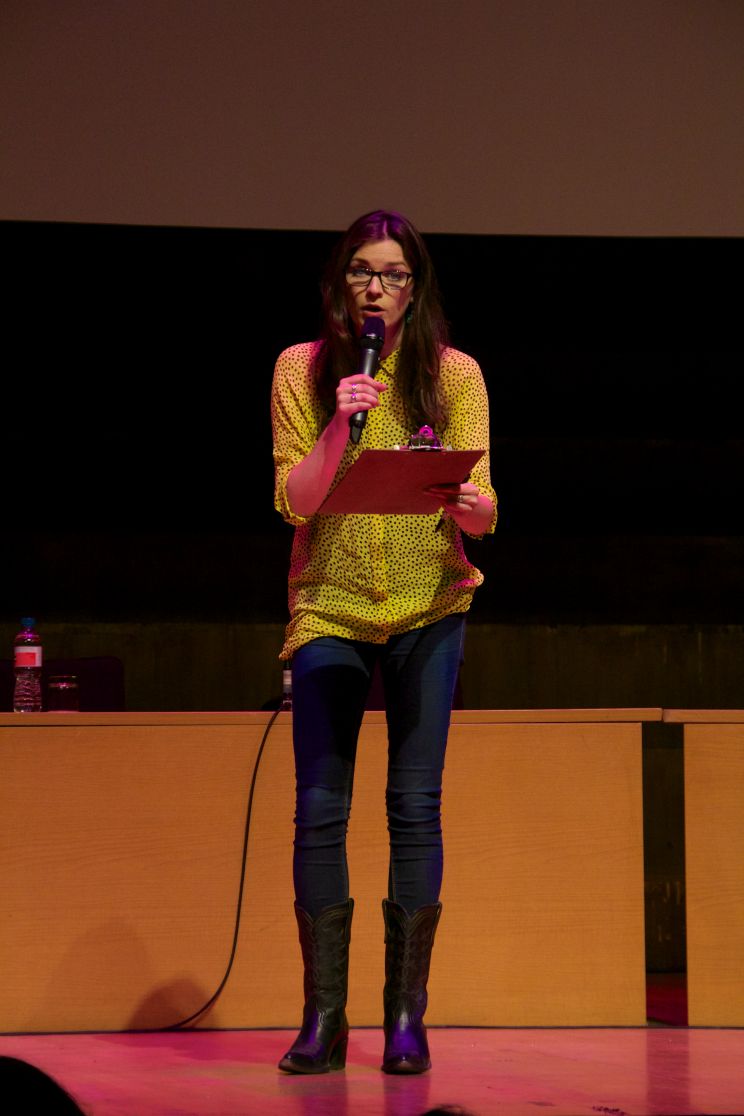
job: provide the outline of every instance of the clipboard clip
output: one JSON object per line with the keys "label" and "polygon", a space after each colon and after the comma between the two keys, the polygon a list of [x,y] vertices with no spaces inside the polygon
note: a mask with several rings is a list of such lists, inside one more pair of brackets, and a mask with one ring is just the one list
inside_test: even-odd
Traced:
{"label": "clipboard clip", "polygon": [[430,426],[424,425],[419,430],[417,434],[412,434],[409,439],[408,444],[408,448],[412,450],[430,450],[441,451],[443,447],[441,441]]}

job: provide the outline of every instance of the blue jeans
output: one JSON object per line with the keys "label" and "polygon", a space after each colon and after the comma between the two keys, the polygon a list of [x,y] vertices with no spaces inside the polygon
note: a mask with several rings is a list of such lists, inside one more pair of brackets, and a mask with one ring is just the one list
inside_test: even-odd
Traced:
{"label": "blue jeans", "polygon": [[346,838],[351,805],[357,739],[376,660],[380,661],[386,703],[388,731],[387,819],[390,842],[389,897],[410,912],[438,901],[442,878],[441,785],[453,694],[462,657],[465,615],[456,613],[427,626],[394,636],[383,645],[332,637],[320,637],[302,646],[293,657],[293,724],[297,789],[294,854],[294,881],[297,903],[314,918],[325,907],[344,901],[349,895]]}

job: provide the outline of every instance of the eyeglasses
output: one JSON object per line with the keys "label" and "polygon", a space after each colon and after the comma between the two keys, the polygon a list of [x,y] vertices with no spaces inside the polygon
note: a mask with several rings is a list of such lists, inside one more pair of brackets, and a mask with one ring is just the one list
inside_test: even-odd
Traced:
{"label": "eyeglasses", "polygon": [[411,273],[396,268],[377,271],[361,266],[351,266],[346,269],[346,278],[349,285],[357,287],[367,287],[374,277],[378,277],[384,290],[388,291],[404,289],[412,277]]}

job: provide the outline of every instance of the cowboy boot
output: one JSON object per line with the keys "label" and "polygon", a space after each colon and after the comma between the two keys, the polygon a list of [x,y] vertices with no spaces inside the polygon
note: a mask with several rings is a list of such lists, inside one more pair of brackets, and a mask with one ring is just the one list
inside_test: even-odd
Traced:
{"label": "cowboy boot", "polygon": [[317,1074],[342,1069],[345,1065],[349,1029],[345,1011],[347,997],[349,948],[353,901],[349,899],[326,908],[314,919],[295,903],[295,908],[304,967],[304,1006],[302,1027],[295,1042],[279,1063],[279,1069],[292,1073]]}
{"label": "cowboy boot", "polygon": [[424,1072],[432,1067],[423,1019],[427,1004],[427,986],[432,948],[436,929],[442,909],[440,903],[422,907],[410,916],[399,904],[384,899],[383,904],[386,950],[385,966],[386,978],[383,998],[385,1046],[382,1067],[383,1072],[394,1074],[415,1074]]}

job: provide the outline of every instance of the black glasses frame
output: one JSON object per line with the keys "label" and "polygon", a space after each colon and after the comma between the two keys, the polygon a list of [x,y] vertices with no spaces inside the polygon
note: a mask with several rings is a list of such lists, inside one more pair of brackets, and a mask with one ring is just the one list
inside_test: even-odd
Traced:
{"label": "black glasses frame", "polygon": [[[390,268],[385,270],[395,270],[406,276],[405,282],[401,285],[387,285],[384,279],[384,272],[361,267],[353,268],[350,266],[346,268],[346,275],[347,283],[351,286],[368,287],[373,278],[377,277],[385,290],[405,290],[413,276],[409,273],[397,268]],[[361,281],[350,278],[350,272],[359,270],[370,271],[369,277],[366,281]]]}

